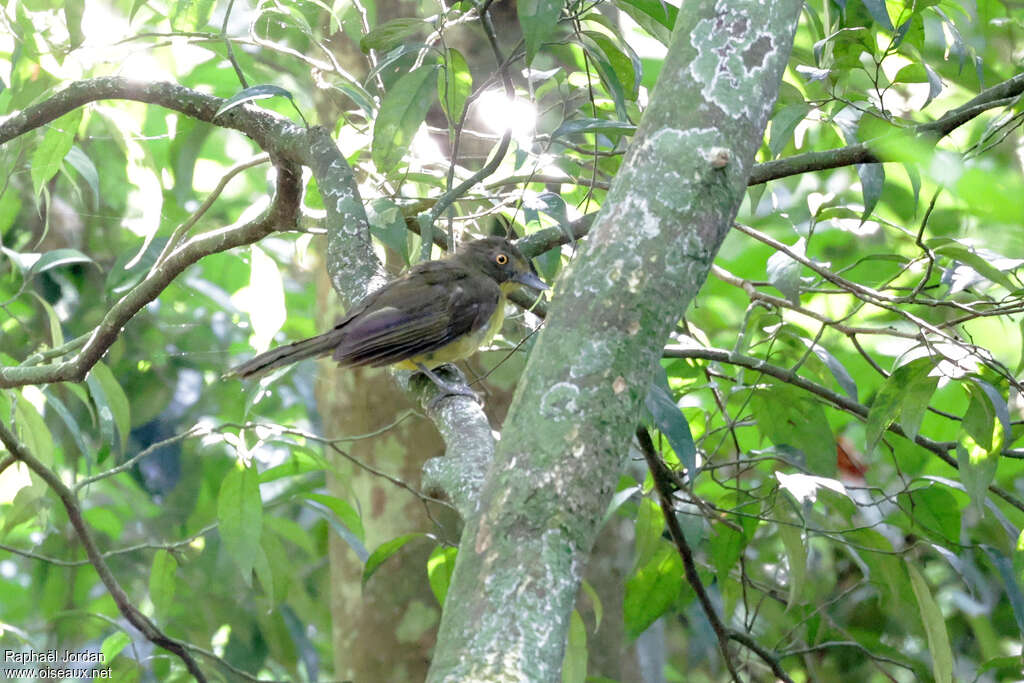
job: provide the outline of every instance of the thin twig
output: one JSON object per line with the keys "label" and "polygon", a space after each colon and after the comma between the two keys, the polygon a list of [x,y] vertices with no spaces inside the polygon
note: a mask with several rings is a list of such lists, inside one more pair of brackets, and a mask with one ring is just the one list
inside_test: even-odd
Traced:
{"label": "thin twig", "polygon": [[209,194],[197,210],[172,233],[155,263],[154,268],[159,266],[178,246],[191,229],[209,209],[220,196],[230,180],[243,171],[266,162],[270,159],[269,154],[263,153],[248,160],[235,165],[222,176],[217,185]]}
{"label": "thin twig", "polygon": [[[866,420],[869,412],[868,407],[860,403],[800,376],[785,368],[773,365],[759,359],[721,349],[700,348],[669,345],[663,350],[663,357],[703,359],[743,367],[760,372],[807,391],[826,400],[835,406]],[[938,442],[918,434],[912,441],[932,452],[952,468],[959,470],[958,460],[949,454],[957,447],[957,442]],[[993,484],[988,487],[991,492],[1024,513],[1024,503],[1013,494]],[[893,423],[887,430],[905,438],[909,438],[900,425]]]}
{"label": "thin twig", "polygon": [[110,594],[122,615],[150,641],[178,656],[191,674],[200,683],[205,683],[207,679],[184,643],[168,636],[137,608],[113,575],[98,549],[82,514],[81,508],[75,494],[58,475],[46,466],[19,441],[13,432],[9,430],[4,422],[0,420],[0,439],[10,455],[22,462],[52,489],[60,499],[92,566]]}
{"label": "thin twig", "polygon": [[236,58],[233,50],[232,41],[227,32],[227,28],[228,24],[234,4],[234,0],[229,0],[222,24],[221,32],[226,48],[228,60],[232,65],[243,89],[248,88],[248,82]]}
{"label": "thin twig", "polygon": [[[724,662],[733,680],[740,683],[741,679],[729,647],[730,630],[724,625],[703,585],[698,572],[692,551],[679,524],[672,501],[675,490],[675,485],[671,476],[666,475],[667,468],[656,452],[649,433],[645,427],[641,426],[635,431],[642,452],[652,475],[667,528],[682,560],[686,579],[694,591],[703,610],[717,638],[720,651]],[[778,666],[777,662],[767,661],[780,680],[793,683],[786,673]]]}

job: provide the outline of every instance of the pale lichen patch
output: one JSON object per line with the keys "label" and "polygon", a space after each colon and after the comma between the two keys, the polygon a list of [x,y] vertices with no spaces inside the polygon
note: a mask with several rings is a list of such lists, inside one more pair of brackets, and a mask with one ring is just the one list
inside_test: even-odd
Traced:
{"label": "pale lichen patch", "polygon": [[703,84],[702,95],[731,116],[753,117],[756,113],[750,108],[752,103],[761,103],[765,98],[759,93],[738,86],[742,82],[757,89],[762,86],[752,76],[767,68],[772,55],[778,48],[771,36],[751,26],[749,19],[742,10],[724,3],[719,3],[715,16],[699,21],[691,33],[691,44],[697,51],[697,56],[689,65],[690,76],[697,82]]}
{"label": "pale lichen patch", "polygon": [[614,359],[614,354],[608,339],[601,339],[593,338],[587,340],[580,349],[569,370],[570,377],[577,379],[583,376],[598,373],[610,366]]}
{"label": "pale lichen patch", "polygon": [[556,422],[566,419],[575,415],[577,411],[576,400],[580,393],[579,387],[568,382],[559,382],[552,386],[541,398],[541,414]]}

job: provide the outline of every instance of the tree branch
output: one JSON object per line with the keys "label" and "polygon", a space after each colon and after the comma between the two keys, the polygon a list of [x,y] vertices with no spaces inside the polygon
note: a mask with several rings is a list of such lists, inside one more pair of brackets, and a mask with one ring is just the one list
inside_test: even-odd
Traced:
{"label": "tree branch", "polygon": [[[441,622],[428,681],[461,680],[555,680],[560,674],[565,636],[584,565],[615,487],[661,349],[673,325],[701,284],[739,206],[769,110],[746,103],[774,101],[800,9],[800,2],[753,3],[747,0],[721,7],[708,0],[686,4],[679,16],[658,85],[588,240],[558,283],[547,323],[539,335],[512,403],[478,505],[466,523]],[[701,21],[732,28],[728,43],[706,48],[716,52],[714,59],[696,59]],[[742,55],[756,53],[757,68],[730,71],[728,98],[709,94],[721,85],[721,64],[743,64]],[[707,152],[728,147],[731,153],[724,167],[709,163]]]}
{"label": "tree branch", "polygon": [[[729,634],[710,599],[698,574],[692,551],[687,542],[676,517],[672,500],[675,489],[672,476],[665,476],[665,466],[656,453],[653,442],[647,429],[641,426],[637,428],[636,434],[640,447],[653,478],[659,501],[670,536],[682,559],[686,579],[693,589],[704,612],[716,636],[723,660],[733,680],[739,683],[741,680],[728,645]],[[783,671],[782,680],[790,680]]]}
{"label": "tree branch", "polygon": [[[805,173],[866,163],[881,163],[887,160],[877,156],[865,142],[841,148],[795,155],[784,159],[755,164],[748,180],[750,186]],[[919,125],[911,130],[917,135],[934,137],[935,142],[960,126],[992,108],[1008,104],[1011,99],[1024,94],[1024,74],[1019,74],[984,91],[960,107],[952,109],[936,121]],[[592,219],[570,234],[549,229],[539,232],[547,234],[537,245],[537,250],[525,255],[532,257],[550,249],[583,238],[589,231]],[[532,243],[535,236],[531,235],[523,240]]]}
{"label": "tree branch", "polygon": [[188,649],[186,644],[170,637],[162,631],[147,617],[138,610],[113,575],[98,549],[84,519],[77,499],[74,493],[59,476],[34,456],[7,427],[5,423],[0,420],[0,439],[10,455],[23,463],[52,489],[60,499],[90,562],[113,599],[122,615],[150,641],[178,656],[195,679],[201,683],[205,683],[207,679]]}
{"label": "tree branch", "polygon": [[[876,140],[868,143],[860,143],[837,149],[801,154],[782,159],[756,164],[749,178],[749,185],[758,185],[769,181],[805,173],[867,163],[879,163],[895,160],[877,151]],[[936,142],[960,126],[990,109],[1010,103],[1012,99],[1024,93],[1024,72],[984,91],[962,106],[951,110],[935,121],[918,125],[907,130],[913,135]]]}
{"label": "tree branch", "polygon": [[191,239],[174,251],[161,263],[153,268],[143,280],[113,306],[88,336],[88,340],[72,360],[54,364],[39,366],[0,367],[0,388],[66,381],[81,382],[93,366],[119,337],[122,329],[143,307],[152,301],[184,270],[205,256],[255,242],[277,229],[295,227],[301,194],[301,173],[295,164],[281,160],[278,164],[277,191],[272,205],[264,215],[238,228],[225,228],[213,230]]}
{"label": "tree branch", "polygon": [[[778,379],[822,398],[837,407],[866,420],[869,412],[868,407],[802,377],[790,370],[773,365],[759,359],[720,349],[697,348],[674,345],[665,346],[663,357],[701,359],[747,368]],[[956,442],[938,442],[918,434],[912,441],[935,454],[944,462],[955,469],[959,469],[957,460],[948,454],[958,446]],[[989,486],[990,491],[1024,513],[1024,503],[1011,493],[994,484]],[[910,440],[900,425],[894,423],[888,427],[889,431]]]}

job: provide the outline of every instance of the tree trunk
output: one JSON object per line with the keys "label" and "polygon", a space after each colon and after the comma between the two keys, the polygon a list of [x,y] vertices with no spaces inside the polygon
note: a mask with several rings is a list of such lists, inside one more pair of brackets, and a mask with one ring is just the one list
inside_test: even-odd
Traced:
{"label": "tree trunk", "polygon": [[429,675],[429,681],[559,681],[567,628],[583,568],[619,476],[651,377],[669,333],[701,285],[738,209],[791,46],[801,3],[793,0],[770,3],[743,1],[725,4],[706,1],[683,4],[656,90],[600,215],[578,255],[557,284],[548,317],[518,389],[475,513],[467,521]]}

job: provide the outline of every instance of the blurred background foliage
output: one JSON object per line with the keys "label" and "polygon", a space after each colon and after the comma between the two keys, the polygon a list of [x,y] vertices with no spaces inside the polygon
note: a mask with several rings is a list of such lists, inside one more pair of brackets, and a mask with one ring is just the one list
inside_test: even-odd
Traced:
{"label": "blurred background foliage", "polygon": [[[890,163],[840,166],[817,161],[752,188],[706,286],[674,334],[663,363],[673,400],[690,426],[697,455],[672,451],[687,439],[677,417],[654,415],[658,452],[672,467],[693,466],[677,501],[680,522],[699,556],[702,579],[730,625],[777,655],[794,680],[1018,680],[1024,615],[1024,412],[1021,395],[1024,226],[1024,146],[1020,89],[988,103],[942,140],[911,134],[989,88],[1021,75],[1023,7],[1001,1],[812,0],[805,5],[788,69],[757,159],[764,163],[866,142]],[[14,0],[0,10],[0,113],[12,115],[76,80],[105,75],[167,81],[329,127],[356,173],[378,250],[392,270],[441,252],[417,233],[462,238],[511,227],[522,236],[597,212],[654,85],[678,8],[651,0],[419,3],[373,0],[275,2]],[[411,538],[367,549],[358,506],[325,490],[324,435],[311,388],[319,366],[307,363],[274,378],[270,389],[220,379],[222,371],[260,349],[316,333],[323,206],[311,180],[302,232],[277,233],[248,248],[212,255],[193,265],[138,314],[85,382],[30,385],[0,391],[0,414],[31,450],[77,490],[86,520],[130,598],[168,632],[221,658],[210,676],[331,681],[328,535],[339,534],[372,572]],[[145,277],[171,240],[248,221],[267,205],[274,178],[256,146],[240,134],[141,103],[101,100],[0,146],[0,364],[17,367],[71,357],[111,307]],[[0,476],[0,641],[7,650],[101,649],[119,681],[184,679],[182,663],[126,627],[48,486],[6,458]],[[709,626],[685,580],[643,467],[624,475],[614,514],[631,527],[630,569],[621,589],[624,633],[656,654],[654,672],[631,667],[622,680],[726,681]],[[588,591],[589,607],[569,635],[565,680],[585,680],[588,644],[600,630],[601,600]],[[520,315],[483,364],[497,367],[538,318]],[[442,602],[453,550],[440,547],[422,575]],[[541,275],[552,282],[575,252],[570,240],[536,258]],[[753,680],[767,671],[749,649],[736,652]],[[487,173],[457,198],[445,193],[483,168]]]}

